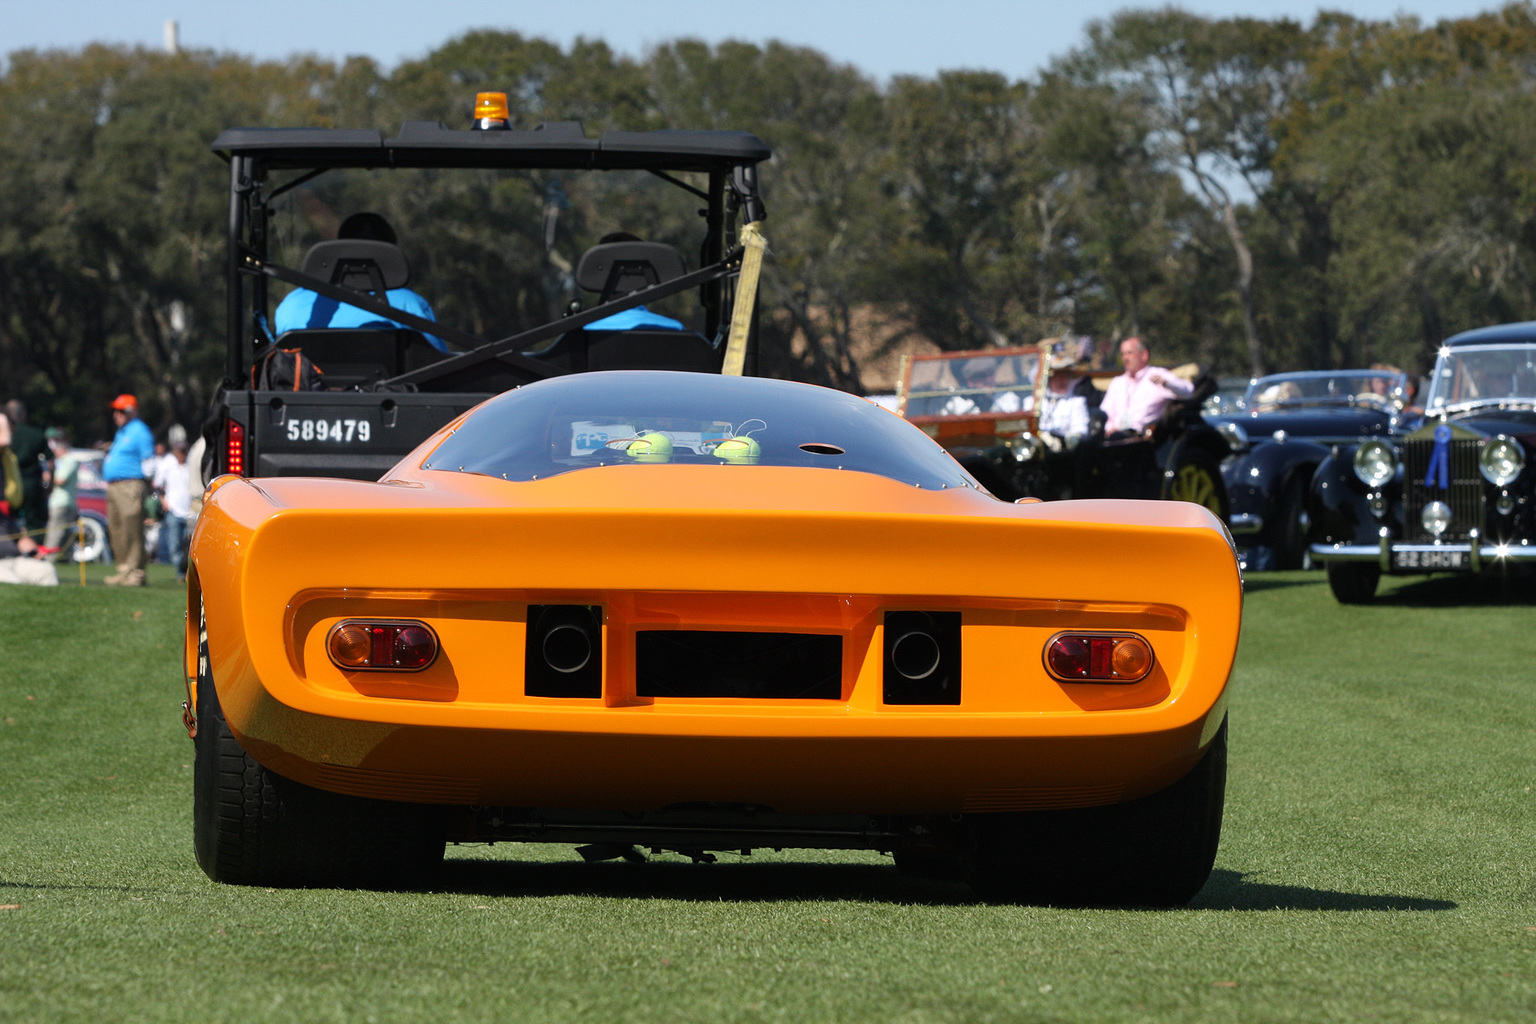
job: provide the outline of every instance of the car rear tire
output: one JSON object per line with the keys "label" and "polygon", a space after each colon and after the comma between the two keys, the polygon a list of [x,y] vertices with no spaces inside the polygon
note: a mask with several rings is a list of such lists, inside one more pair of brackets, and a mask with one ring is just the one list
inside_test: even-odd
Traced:
{"label": "car rear tire", "polygon": [[1227,725],[1225,719],[1201,760],[1183,779],[1149,797],[1111,806],[1019,814],[978,816],[972,823],[965,876],[979,897],[989,902],[1016,902],[1064,906],[1125,906],[1176,907],[1188,903],[1204,885],[1214,865],[1223,815],[1227,759]]}
{"label": "car rear tire", "polygon": [[1365,562],[1328,562],[1326,571],[1329,587],[1337,601],[1342,604],[1367,604],[1373,602],[1381,573],[1377,565]]}
{"label": "car rear tire", "polygon": [[422,884],[442,862],[446,842],[440,808],[402,804],[331,793],[298,783],[266,769],[247,754],[230,731],[221,709],[209,663],[205,622],[199,634],[193,818],[194,845],[198,863],[212,880],[234,884],[301,887],[332,885],[386,887]]}

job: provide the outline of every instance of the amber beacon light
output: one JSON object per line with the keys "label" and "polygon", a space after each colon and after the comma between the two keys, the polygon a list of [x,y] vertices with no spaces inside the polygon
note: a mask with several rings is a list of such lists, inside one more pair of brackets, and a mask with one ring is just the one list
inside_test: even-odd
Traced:
{"label": "amber beacon light", "polygon": [[1155,660],[1150,644],[1139,635],[1127,633],[1064,632],[1054,636],[1047,642],[1044,653],[1045,665],[1052,676],[1066,682],[1084,682],[1126,684],[1137,682],[1146,677],[1151,670]]}
{"label": "amber beacon light", "polygon": [[510,116],[506,93],[500,92],[482,92],[476,94],[473,129],[482,130],[505,130],[510,128]]}
{"label": "amber beacon light", "polygon": [[435,633],[422,622],[397,621],[348,621],[337,623],[331,630],[326,644],[332,661],[344,670],[365,670],[416,671],[428,667],[437,657],[439,643]]}

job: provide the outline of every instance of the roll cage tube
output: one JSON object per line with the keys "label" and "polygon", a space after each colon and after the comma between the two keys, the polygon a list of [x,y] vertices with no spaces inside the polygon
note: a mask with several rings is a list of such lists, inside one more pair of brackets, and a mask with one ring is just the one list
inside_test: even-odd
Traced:
{"label": "roll cage tube", "polygon": [[[221,135],[213,147],[230,161],[227,285],[228,355],[225,386],[240,387],[247,367],[265,345],[274,342],[267,311],[269,277],[306,288],[424,332],[451,340],[470,350],[380,383],[420,387],[439,377],[494,358],[539,379],[560,372],[520,350],[624,310],[698,286],[705,317],[705,335],[724,345],[725,312],[733,307],[742,252],[737,239],[737,216],[744,211],[749,223],[767,217],[757,186],[756,163],[770,154],[755,137],[741,133],[621,133],[611,160],[582,153],[574,165],[570,152],[555,153],[547,168],[645,170],[692,194],[706,197],[706,231],[700,247],[700,270],[533,329],[493,341],[400,311],[373,295],[313,278],[268,260],[268,209],[272,199],[334,167],[392,168],[398,166],[488,167],[542,169],[538,159],[521,156],[502,165],[491,155],[466,159],[462,141],[451,140],[440,149],[415,149],[398,162],[391,143],[372,133],[336,132],[334,145],[331,131],[307,129],[235,129]],[[675,170],[708,170],[707,192],[665,172]],[[301,169],[301,175],[270,190],[263,187],[270,169]],[[752,306],[747,372],[756,371],[757,314]],[[687,135],[705,140],[697,149],[710,149],[711,136],[723,136],[721,147],[701,156]],[[436,127],[444,137],[479,135]],[[657,136],[654,156],[647,150],[646,135]],[[248,307],[244,278],[252,277]]]}

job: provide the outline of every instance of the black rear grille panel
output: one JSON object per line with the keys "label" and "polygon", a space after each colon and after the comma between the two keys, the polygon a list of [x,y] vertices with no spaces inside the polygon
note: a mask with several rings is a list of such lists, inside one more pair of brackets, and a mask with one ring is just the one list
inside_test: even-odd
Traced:
{"label": "black rear grille panel", "polygon": [[[959,705],[961,701],[961,615],[957,612],[887,611],[884,620],[885,644],[883,670],[883,703],[890,705]],[[914,640],[919,640],[918,648],[902,649]]]}
{"label": "black rear grille panel", "polygon": [[1469,539],[1469,529],[1482,527],[1485,514],[1485,485],[1478,467],[1479,439],[1455,439],[1449,445],[1448,491],[1435,486],[1426,486],[1425,479],[1434,447],[1433,439],[1415,439],[1403,443],[1406,506],[1404,510],[1404,527],[1407,540],[1414,543],[1429,543],[1435,540],[1422,526],[1420,512],[1426,504],[1435,500],[1445,502],[1453,512],[1450,527],[1439,539],[1443,541],[1464,542]]}
{"label": "black rear grille panel", "polygon": [[842,637],[837,635],[751,632],[646,630],[636,632],[636,691],[639,696],[650,697],[789,699],[840,699],[842,695]]}

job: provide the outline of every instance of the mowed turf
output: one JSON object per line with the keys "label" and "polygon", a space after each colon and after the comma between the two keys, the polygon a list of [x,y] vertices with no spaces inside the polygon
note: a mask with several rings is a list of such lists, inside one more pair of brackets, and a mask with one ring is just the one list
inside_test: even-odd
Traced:
{"label": "mowed turf", "polygon": [[585,866],[564,846],[455,847],[437,888],[425,892],[277,891],[211,884],[194,865],[190,833],[191,746],[179,723],[182,597],[164,568],[135,593],[103,587],[90,587],[0,588],[0,908],[0,1021],[111,1020],[260,1021],[1169,1021],[1536,1021],[1536,603],[1526,594],[1456,579],[1384,582],[1381,603],[1360,609],[1335,605],[1319,574],[1269,574],[1249,580],[1243,642],[1231,689],[1231,762],[1226,825],[1214,876],[1190,908],[1166,913],[978,905],[960,885],[904,881],[880,855],[783,852],[696,866],[676,857]]}

